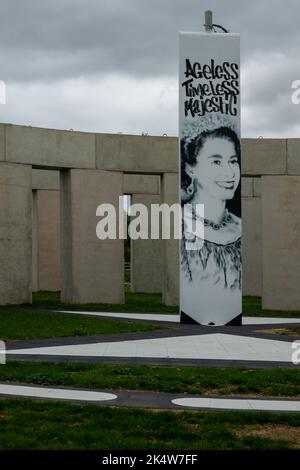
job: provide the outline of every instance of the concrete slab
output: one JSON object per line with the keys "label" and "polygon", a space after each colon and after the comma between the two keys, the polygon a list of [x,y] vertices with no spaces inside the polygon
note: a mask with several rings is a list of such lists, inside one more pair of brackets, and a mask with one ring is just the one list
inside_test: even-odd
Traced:
{"label": "concrete slab", "polygon": [[119,196],[123,196],[123,178],[122,173],[110,172],[95,170],[67,170],[61,172],[61,208],[60,212],[61,218],[60,228],[61,238],[61,286],[61,298],[64,303],[124,303],[124,240],[118,238],[101,240],[97,238],[96,227],[100,219],[96,214],[97,207],[103,203],[112,204],[114,208],[119,208]]}
{"label": "concrete slab", "polygon": [[11,396],[19,396],[33,398],[40,398],[56,400],[87,401],[92,401],[99,402],[115,400],[118,396],[114,394],[94,391],[86,390],[80,390],[56,388],[39,387],[31,386],[3,384],[0,384],[0,395]]}
{"label": "concrete slab", "polygon": [[[112,312],[79,311],[69,310],[68,311],[62,310],[57,310],[57,312],[62,313],[68,313],[91,316],[95,316],[111,318],[119,318],[135,320],[144,320],[157,322],[180,323],[180,315],[176,314],[145,313]],[[266,325],[270,324],[274,325],[279,324],[295,324],[300,323],[300,318],[268,317],[251,317],[243,316],[243,325]]]}
{"label": "concrete slab", "polygon": [[145,136],[114,134],[96,134],[96,165],[99,170],[120,171],[132,173],[153,173],[178,172],[178,139],[174,137]]}
{"label": "concrete slab", "polygon": [[257,177],[253,178],[253,193],[254,197],[261,197],[261,177]]}
{"label": "concrete slab", "polygon": [[6,153],[5,134],[5,126],[4,124],[0,124],[0,161],[5,161],[6,157]]}
{"label": "concrete slab", "polygon": [[23,126],[8,124],[5,126],[6,140],[6,161],[17,163],[22,163],[34,165],[39,167],[72,168],[80,168],[84,169],[88,168],[95,169],[95,135],[91,133],[40,128],[28,126]]}
{"label": "concrete slab", "polygon": [[60,291],[60,196],[59,191],[43,190],[37,190],[34,199],[35,208],[34,213],[33,227],[35,227],[36,235],[35,239],[36,245],[32,248],[37,251],[37,257],[35,266],[37,271],[33,276],[37,283],[36,290],[43,291]]}
{"label": "concrete slab", "polygon": [[242,177],[241,185],[242,197],[253,197],[253,178],[249,177]]}
{"label": "concrete slab", "polygon": [[280,341],[260,338],[218,333],[197,335],[147,339],[143,340],[119,341],[100,343],[79,344],[66,346],[62,346],[16,349],[7,351],[7,355],[38,355],[61,356],[116,357],[151,358],[154,355],[159,358],[184,359],[206,359],[225,360],[248,361],[258,361],[291,363],[291,357],[293,350],[289,341]]}
{"label": "concrete slab", "polygon": [[63,313],[68,313],[85,315],[90,316],[97,316],[111,318],[118,318],[136,320],[145,320],[154,321],[165,322],[180,323],[180,316],[176,314],[162,314],[156,313],[152,314],[142,313],[130,313],[104,312],[82,311],[67,311],[59,310],[56,312]]}
{"label": "concrete slab", "polygon": [[262,176],[262,249],[263,271],[263,283],[262,304],[264,309],[281,310],[289,310],[300,311],[299,279],[300,275],[300,206],[299,202],[300,198],[300,176]]}
{"label": "concrete slab", "polygon": [[160,176],[158,175],[131,174],[126,174],[126,172],[123,176],[124,180],[123,185],[124,194],[147,194],[160,195]]}
{"label": "concrete slab", "polygon": [[160,204],[160,195],[151,195],[133,194],[131,200],[131,204],[143,204],[148,210],[148,228],[149,238],[145,240],[145,239],[130,240],[131,252],[131,261],[130,265],[131,273],[131,291],[138,293],[162,293],[162,275],[163,271],[162,260],[162,247],[163,241],[159,239],[155,240],[150,238],[151,230],[151,209],[151,204]]}
{"label": "concrete slab", "polygon": [[214,409],[232,410],[255,411],[270,411],[293,412],[300,412],[300,401],[292,400],[270,400],[256,399],[214,398],[190,397],[188,398],[181,398],[173,399],[172,403],[179,406],[195,408]]}
{"label": "concrete slab", "polygon": [[43,170],[33,169],[32,172],[32,189],[35,190],[54,190],[58,191],[60,188],[60,176],[59,171],[55,170]]}
{"label": "concrete slab", "polygon": [[287,173],[287,148],[286,139],[250,139],[246,138],[241,140],[242,160],[242,176],[258,175],[256,176],[265,175],[283,175]]}
{"label": "concrete slab", "polygon": [[299,138],[295,138],[291,139],[292,138],[288,139],[287,140],[287,173],[290,175],[300,175],[300,140]]}
{"label": "concrete slab", "polygon": [[261,198],[253,197],[248,197],[246,198],[242,198],[242,223],[243,227],[242,246],[242,264],[243,274],[242,285],[243,295],[258,296],[262,296],[262,282],[263,278],[262,269],[262,209]]}
{"label": "concrete slab", "polygon": [[[166,305],[178,305],[179,303],[179,246],[179,240],[174,239],[174,228],[173,218],[171,218],[171,238],[163,240],[162,241],[163,258],[162,256],[163,266],[162,293],[163,303]],[[179,203],[179,178],[178,174],[165,173],[162,178],[162,202],[168,204],[170,208],[175,203]]]}
{"label": "concrete slab", "polygon": [[281,317],[283,318],[277,317],[243,317],[243,325],[261,325],[292,324],[300,324],[300,318],[287,318]]}
{"label": "concrete slab", "polygon": [[0,162],[0,258],[1,262],[0,277],[0,305],[31,303],[32,269],[32,201],[31,178],[31,167],[28,165],[18,165],[5,162]]}

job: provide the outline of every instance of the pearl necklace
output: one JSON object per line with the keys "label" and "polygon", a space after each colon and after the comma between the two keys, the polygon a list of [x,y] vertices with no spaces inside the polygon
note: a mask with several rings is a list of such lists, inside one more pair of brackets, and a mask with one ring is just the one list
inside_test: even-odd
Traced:
{"label": "pearl necklace", "polygon": [[198,216],[193,207],[192,212],[193,216],[194,216],[202,221],[203,221],[204,226],[208,226],[215,230],[219,230],[224,227],[228,224],[234,221],[232,217],[229,213],[227,209],[225,209],[225,213],[221,222],[217,223],[214,222],[209,220],[209,219]]}

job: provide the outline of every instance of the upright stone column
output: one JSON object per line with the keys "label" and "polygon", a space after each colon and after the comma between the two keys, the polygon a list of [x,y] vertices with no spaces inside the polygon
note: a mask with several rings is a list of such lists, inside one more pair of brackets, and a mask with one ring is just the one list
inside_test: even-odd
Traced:
{"label": "upright stone column", "polygon": [[149,195],[133,194],[131,200],[131,204],[143,204],[147,207],[149,216],[148,228],[149,236],[148,240],[141,239],[135,240],[131,240],[131,288],[132,292],[141,293],[162,293],[162,243],[161,239],[155,240],[150,239],[151,229],[151,204],[160,204],[161,200],[161,195]]}
{"label": "upright stone column", "polygon": [[[169,240],[162,240],[163,250],[162,263],[163,261],[163,282],[162,284],[163,288],[162,292],[163,302],[166,305],[179,305],[179,240],[175,240],[172,238]],[[175,203],[179,204],[178,179],[178,173],[164,173],[162,177],[162,202],[171,206]],[[171,224],[171,235],[174,236],[173,224]]]}
{"label": "upright stone column", "polygon": [[31,166],[28,165],[0,162],[0,267],[0,305],[31,303],[32,297],[31,289],[32,255],[32,209]]}
{"label": "upright stone column", "polygon": [[263,292],[262,303],[264,309],[300,310],[300,294],[299,290],[300,266],[300,176],[262,176],[262,188],[263,254]]}
{"label": "upright stone column", "polygon": [[39,291],[38,272],[38,222],[37,199],[37,190],[33,190],[32,193],[32,292],[36,292]]}
{"label": "upright stone column", "polygon": [[243,264],[242,287],[243,295],[262,297],[262,219],[261,196],[261,178],[245,177],[242,180],[242,207],[243,223],[242,256]]}
{"label": "upright stone column", "polygon": [[262,296],[262,225],[261,202],[261,198],[257,197],[250,197],[248,198],[242,198],[243,230],[242,252],[243,266],[243,279],[242,283],[243,289],[243,295],[254,296]]}
{"label": "upright stone column", "polygon": [[60,208],[60,194],[58,190],[38,190],[33,192],[33,204],[34,208],[33,213],[33,264],[34,268],[33,277],[35,290],[46,291],[56,291],[60,290],[60,237],[59,233],[60,229],[60,218],[59,214]]}
{"label": "upright stone column", "polygon": [[97,170],[63,170],[61,174],[61,280],[62,284],[61,295],[61,301],[68,303],[124,303],[124,240],[99,240],[96,235],[96,226],[100,219],[96,215],[96,208],[103,203],[109,203],[114,205],[118,215],[119,196],[123,194],[123,178],[122,173]]}

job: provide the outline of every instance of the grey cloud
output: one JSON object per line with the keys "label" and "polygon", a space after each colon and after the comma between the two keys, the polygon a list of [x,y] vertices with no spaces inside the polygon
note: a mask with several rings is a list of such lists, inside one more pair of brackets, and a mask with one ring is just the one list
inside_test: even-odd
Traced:
{"label": "grey cloud", "polygon": [[[254,109],[263,117],[260,130],[256,127],[255,122],[244,123],[245,134],[283,133],[295,130],[300,108],[290,103],[290,86],[292,81],[300,77],[297,48],[300,38],[298,21],[300,10],[299,0],[254,0],[250,2],[243,0],[116,0],[2,0],[0,14],[0,56],[1,66],[0,79],[7,81],[8,86],[24,87],[23,98],[29,86],[34,108],[31,114],[21,108],[26,104],[13,102],[12,107],[1,108],[6,119],[36,125],[39,121],[39,100],[43,99],[47,108],[47,98],[40,89],[36,93],[32,92],[36,83],[45,83],[47,91],[67,79],[77,79],[84,77],[91,82],[112,75],[120,77],[117,93],[122,93],[122,76],[140,80],[160,78],[162,84],[177,77],[178,61],[178,30],[203,31],[204,10],[213,9],[215,22],[221,24],[233,32],[241,32],[242,84],[243,105],[245,110]],[[67,109],[62,109],[63,104],[58,101],[49,103],[51,111],[51,126],[83,128],[85,122]],[[151,120],[161,123],[162,131],[167,127],[166,118],[161,122],[158,108],[156,113],[154,109],[147,119],[143,116],[145,126],[151,127]],[[119,130],[125,121],[124,115],[118,122],[118,116],[108,116],[108,121]],[[139,119],[129,118],[133,133]],[[252,61],[254,65],[250,80],[246,75],[249,71],[248,64]],[[94,129],[100,130],[104,122],[95,120]],[[283,59],[274,61],[275,53]],[[91,115],[96,115],[95,109],[91,110]],[[88,125],[92,125],[92,120],[88,120]],[[173,119],[171,129],[175,129]],[[55,92],[50,100],[55,99]],[[43,123],[47,125],[43,115]],[[152,128],[157,129],[155,123]]]}
{"label": "grey cloud", "polygon": [[257,50],[279,49],[288,53],[290,47],[297,39],[299,5],[296,0],[286,0],[283,14],[282,0],[258,0],[251,2],[233,0],[221,1],[177,0],[56,0],[49,2],[37,0],[20,1],[16,0],[2,0],[0,27],[0,62],[5,65],[3,72],[6,79],[17,81],[36,79],[59,78],[81,75],[112,73],[116,70],[128,74],[146,76],[157,76],[177,73],[178,30],[202,30],[204,10],[209,7],[213,9],[215,21],[242,35],[242,54],[246,56]]}

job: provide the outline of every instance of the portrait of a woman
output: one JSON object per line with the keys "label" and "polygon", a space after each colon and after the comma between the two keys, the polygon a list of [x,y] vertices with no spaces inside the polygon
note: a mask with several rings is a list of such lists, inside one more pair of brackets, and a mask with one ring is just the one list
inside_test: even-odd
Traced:
{"label": "portrait of a woman", "polygon": [[190,204],[192,208],[190,217],[195,218],[199,217],[197,211],[193,209],[198,204],[203,204],[204,208],[203,226],[204,236],[200,246],[197,240],[198,235],[188,231],[191,224],[187,224],[187,219],[183,219],[183,233],[181,243],[181,285],[185,293],[181,305],[181,317],[183,322],[195,322],[203,324],[219,325],[223,324],[240,324],[241,318],[241,245],[240,170],[240,141],[235,131],[231,127],[223,126],[210,130],[206,130],[192,138],[188,137],[181,139],[181,205]]}

